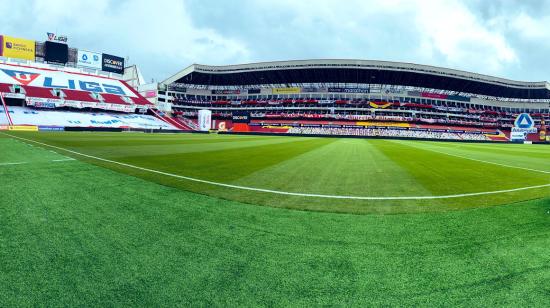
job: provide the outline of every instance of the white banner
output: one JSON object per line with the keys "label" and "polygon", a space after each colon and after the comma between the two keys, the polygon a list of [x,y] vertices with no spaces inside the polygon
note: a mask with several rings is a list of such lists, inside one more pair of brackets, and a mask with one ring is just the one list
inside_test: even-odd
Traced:
{"label": "white banner", "polygon": [[3,95],[5,98],[24,99],[25,98],[25,94],[19,93],[12,93],[7,92],[3,93]]}
{"label": "white banner", "polygon": [[52,108],[59,107],[63,105],[63,101],[58,99],[40,98],[34,98],[28,97],[30,98],[26,98],[26,104],[29,106],[34,106],[38,107],[47,106],[47,108]]}
{"label": "white banner", "polygon": [[102,61],[102,55],[99,53],[83,50],[78,50],[77,66],[87,67],[95,69],[101,70]]}
{"label": "white banner", "polygon": [[198,114],[199,130],[202,131],[209,131],[211,128],[211,116],[212,112],[209,110],[199,110]]}
{"label": "white banner", "polygon": [[511,132],[511,140],[522,141],[524,141],[526,138],[526,133],[522,132]]}

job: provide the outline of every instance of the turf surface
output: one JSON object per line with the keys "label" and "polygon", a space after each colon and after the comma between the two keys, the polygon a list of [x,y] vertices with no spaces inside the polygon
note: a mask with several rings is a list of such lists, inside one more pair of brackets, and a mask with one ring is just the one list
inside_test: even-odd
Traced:
{"label": "turf surface", "polygon": [[[17,137],[35,140],[97,157],[177,175],[181,175],[214,182],[248,187],[296,193],[368,197],[422,197],[490,192],[550,184],[550,147],[507,144],[472,144],[356,139],[278,137],[266,136],[166,135],[103,133],[18,133]],[[309,210],[360,213],[394,213],[428,211],[441,211],[506,204],[550,196],[550,186],[512,192],[455,198],[418,200],[368,200],[336,199],[285,195],[221,187],[130,168],[69,153],[64,153],[77,159],[166,185],[207,195],[246,203]],[[510,166],[534,169],[530,170],[514,168]]]}
{"label": "turf surface", "polygon": [[[550,306],[550,201],[548,190],[530,192],[536,200],[506,205],[454,211],[442,211],[392,215],[357,215],[287,210],[247,204],[186,191],[183,183],[164,183],[158,178],[116,167],[102,168],[87,160],[67,160],[67,153],[56,153],[0,135],[0,263],[0,306],[73,306],[80,305],[125,306],[287,305],[536,306]],[[374,178],[403,182],[402,193],[445,193],[449,188],[421,182],[420,187],[405,187],[427,177],[444,159],[433,151],[450,151],[457,155],[475,155],[479,159],[544,170],[549,169],[547,148],[504,146],[492,151],[483,145],[324,139],[252,138],[205,136],[162,136],[106,134],[17,134],[22,137],[35,139],[99,156],[132,162],[133,157],[152,157],[161,168],[172,168],[168,158],[208,157],[202,146],[214,149],[224,143],[225,156],[214,161],[224,163],[218,169],[207,164],[195,169],[191,161],[183,160],[179,170],[220,180],[248,183],[263,170],[270,173],[272,185],[293,188],[279,183],[297,177],[314,179],[313,175],[285,175],[279,168],[305,170],[315,165],[300,166],[312,158],[325,167],[311,170],[321,182],[332,181],[323,173],[340,168],[361,176],[366,169]],[[372,193],[367,189],[347,187],[355,183],[341,172],[345,184],[330,188],[333,193]],[[526,174],[522,171],[521,185],[537,184],[549,179],[534,172]],[[430,156],[430,162],[418,161],[423,166],[416,168],[393,152],[405,149],[409,160]],[[384,183],[358,177],[357,181],[392,192]],[[330,186],[304,182],[302,189],[314,192]],[[486,172],[486,177],[496,181],[493,172],[516,172],[522,169],[500,168]],[[433,205],[395,205],[406,212]],[[219,190],[205,190],[215,196],[238,198]],[[464,191],[473,187],[457,173],[459,183]],[[273,157],[258,158],[264,147],[273,150]],[[383,205],[367,203],[365,207],[384,212]],[[245,161],[230,171],[231,158]],[[398,176],[388,175],[383,169],[403,172]],[[450,204],[433,204],[441,209],[454,209]],[[247,155],[231,152],[236,149],[247,149]],[[506,196],[490,204],[502,203],[511,196]],[[217,170],[229,170],[227,174],[216,175]],[[333,209],[356,209],[334,205]],[[499,187],[513,184],[499,181]],[[476,168],[492,165],[479,163]]]}

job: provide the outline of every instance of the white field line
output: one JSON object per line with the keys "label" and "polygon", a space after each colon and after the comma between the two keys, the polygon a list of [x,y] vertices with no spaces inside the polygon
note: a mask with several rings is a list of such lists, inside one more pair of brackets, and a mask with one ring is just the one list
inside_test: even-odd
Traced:
{"label": "white field line", "polygon": [[0,166],[4,166],[15,165],[27,164],[27,162],[12,162],[10,163],[0,163]]}
{"label": "white field line", "polygon": [[[29,164],[32,162],[9,162],[7,163],[0,163],[0,166],[7,166],[16,165]],[[73,161],[76,159],[70,158],[63,158],[65,159],[60,159],[52,160],[49,162],[60,162]]]}
{"label": "white field line", "polygon": [[63,158],[65,159],[60,159],[52,160],[52,162],[59,162],[72,161],[76,159],[71,158]]}
{"label": "white field line", "polygon": [[137,166],[94,156],[59,147],[36,141],[16,136],[5,134],[13,138],[35,143],[44,146],[61,150],[66,152],[85,157],[134,169],[162,175],[175,178],[181,179],[223,187],[251,191],[261,192],[282,195],[319,198],[338,199],[363,200],[420,200],[443,199],[457,198],[488,195],[507,193],[534,189],[541,188],[550,187],[550,183],[541,185],[532,186],[503,190],[448,195],[430,196],[357,196],[336,195],[314,194],[290,192],[266,189],[235,185],[216,182],[178,175],[156,170]]}
{"label": "white field line", "polygon": [[519,169],[535,172],[541,173],[550,174],[550,171],[541,170],[537,169],[522,167],[504,164],[488,161],[477,159],[459,155],[444,152],[428,148],[420,147],[408,144],[406,142],[402,142],[393,140],[394,143],[396,143],[419,149],[431,151],[437,153],[455,157],[484,163],[489,164],[505,167]]}

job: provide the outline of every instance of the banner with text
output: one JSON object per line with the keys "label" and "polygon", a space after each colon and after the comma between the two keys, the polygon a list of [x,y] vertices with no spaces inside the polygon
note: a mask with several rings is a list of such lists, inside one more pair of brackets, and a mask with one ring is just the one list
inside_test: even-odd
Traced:
{"label": "banner with text", "polygon": [[78,50],[77,57],[77,64],[78,66],[87,67],[100,70],[102,69],[102,55],[99,53],[83,50]]}
{"label": "banner with text", "polygon": [[111,72],[119,74],[123,74],[124,72],[125,63],[124,62],[124,58],[119,57],[107,54],[102,54],[102,70],[107,72]]}
{"label": "banner with text", "polygon": [[301,93],[301,88],[297,87],[291,87],[287,88],[273,88],[272,90],[272,94],[297,94]]}
{"label": "banner with text", "polygon": [[14,84],[19,85],[52,88],[78,90],[96,93],[105,93],[123,96],[138,97],[125,83],[118,80],[89,75],[77,74],[51,70],[43,70],[36,68],[22,67],[4,64],[0,64],[0,83]]}
{"label": "banner with text", "polygon": [[35,61],[35,41],[33,40],[22,39],[4,35],[2,42],[2,48],[0,48],[2,52],[1,56],[11,58],[16,58]]}

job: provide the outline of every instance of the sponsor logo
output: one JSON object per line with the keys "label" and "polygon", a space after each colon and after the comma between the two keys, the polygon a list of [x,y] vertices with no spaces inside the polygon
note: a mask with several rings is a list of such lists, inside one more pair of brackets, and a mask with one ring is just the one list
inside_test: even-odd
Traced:
{"label": "sponsor logo", "polygon": [[106,93],[120,95],[127,95],[122,87],[116,85],[94,82],[90,82],[86,81],[69,79],[64,84],[56,83],[52,77],[45,77],[43,86],[50,88],[64,89],[79,90],[87,91],[97,93]]}
{"label": "sponsor logo", "polygon": [[328,88],[327,91],[333,93],[369,93],[369,89],[367,88],[335,88],[331,87],[333,88]]}
{"label": "sponsor logo", "polygon": [[514,123],[515,127],[522,128],[531,128],[534,126],[534,122],[530,115],[526,113],[521,113],[516,119]]}
{"label": "sponsor logo", "polygon": [[525,113],[522,113],[515,119],[514,126],[512,129],[512,132],[520,133],[524,133],[528,134],[533,133],[537,133],[538,129],[534,127],[534,122],[532,118],[529,114]]}
{"label": "sponsor logo", "polygon": [[2,69],[3,72],[14,79],[15,80],[24,85],[27,85],[36,79],[40,74],[14,70]]}
{"label": "sponsor logo", "polygon": [[54,33],[47,32],[47,36],[49,41],[54,41],[66,43],[68,40],[67,36],[63,35],[59,35],[59,36]]}
{"label": "sponsor logo", "polygon": [[118,60],[110,59],[105,59],[104,63],[107,65],[109,65],[113,67],[121,67],[122,65],[122,61]]}
{"label": "sponsor logo", "polygon": [[[128,95],[127,94],[123,87],[113,84],[87,81],[72,79],[56,79],[53,77],[48,77],[44,76],[44,80],[41,86],[49,88],[63,89],[80,90],[95,93],[106,93],[124,96]],[[5,69],[0,69],[4,73],[19,83],[19,84],[27,86],[38,78],[42,74],[24,71]]]}
{"label": "sponsor logo", "polygon": [[31,60],[35,60],[35,41],[17,38],[9,36],[4,35],[0,35],[0,40],[2,47],[0,47],[0,55],[7,58],[17,58]]}
{"label": "sponsor logo", "polygon": [[78,56],[77,65],[87,67],[89,67],[97,69],[101,69],[101,58],[100,54],[88,51],[82,50],[78,50]]}
{"label": "sponsor logo", "polygon": [[237,111],[232,113],[232,121],[235,123],[250,123],[250,115],[248,112],[240,111],[241,112]]}
{"label": "sponsor logo", "polygon": [[102,70],[104,71],[122,74],[124,73],[124,59],[120,57],[110,55],[106,54],[103,54],[102,57],[103,58],[102,63]]}

